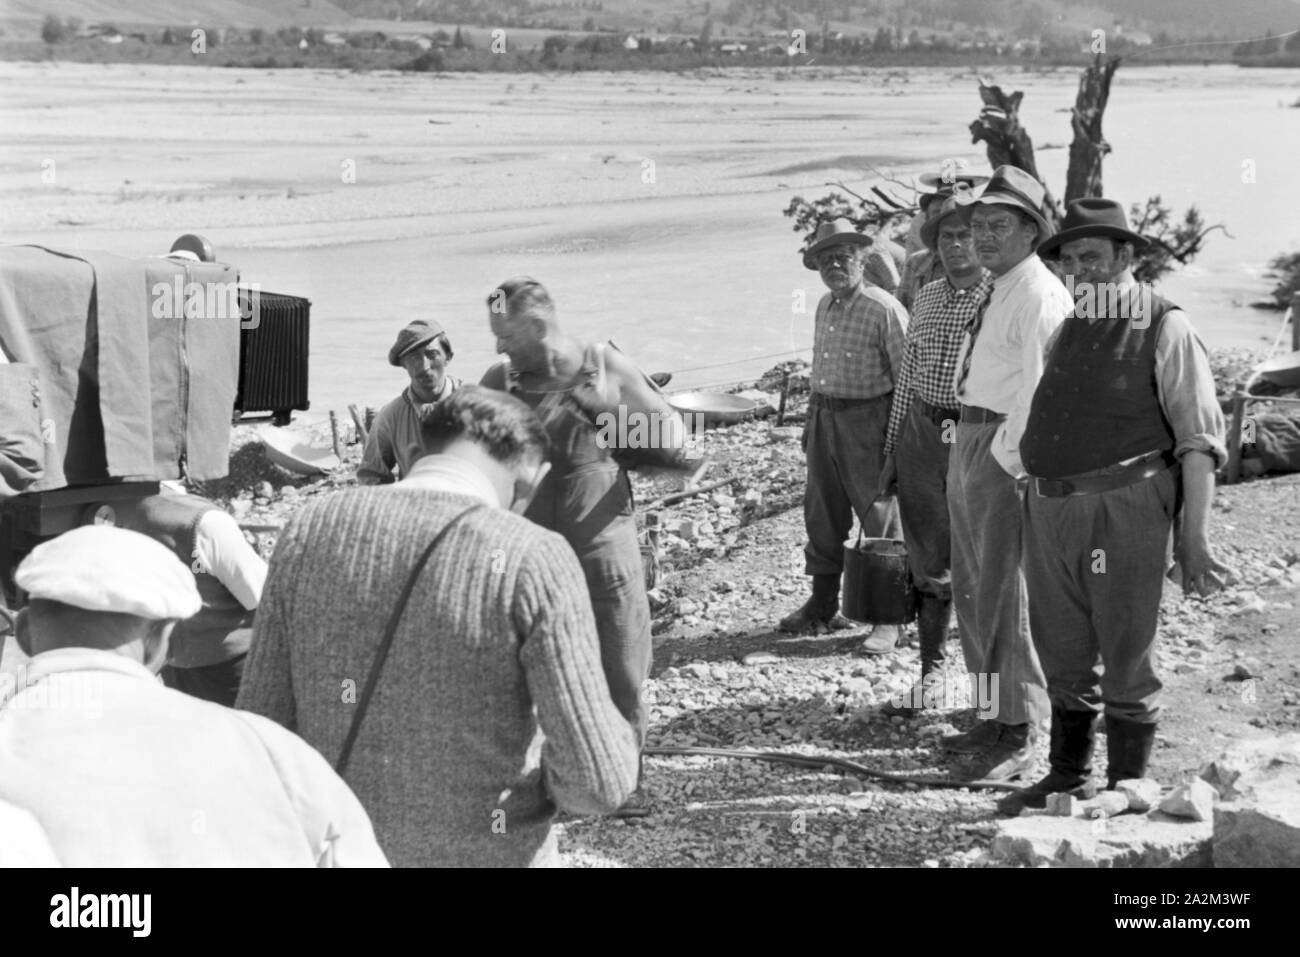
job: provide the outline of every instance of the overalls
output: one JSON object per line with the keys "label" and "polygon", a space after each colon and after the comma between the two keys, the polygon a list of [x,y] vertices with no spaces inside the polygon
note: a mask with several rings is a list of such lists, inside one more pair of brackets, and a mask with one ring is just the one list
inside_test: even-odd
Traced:
{"label": "overalls", "polygon": [[629,477],[612,456],[614,450],[598,445],[595,416],[606,407],[604,344],[588,345],[575,385],[563,390],[533,392],[520,388],[515,370],[507,364],[508,390],[534,409],[544,423],[551,445],[549,471],[525,516],[565,537],[578,557],[587,582],[601,647],[602,664],[614,704],[637,732],[639,742],[643,744],[649,719],[641,697],[642,684],[649,674],[652,656],[650,616]]}

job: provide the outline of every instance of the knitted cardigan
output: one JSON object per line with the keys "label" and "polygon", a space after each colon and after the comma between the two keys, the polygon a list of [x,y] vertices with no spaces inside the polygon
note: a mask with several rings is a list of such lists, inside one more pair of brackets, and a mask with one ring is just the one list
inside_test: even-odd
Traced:
{"label": "knitted cardigan", "polygon": [[[580,566],[564,539],[502,509],[482,508],[452,529],[433,555],[410,598],[354,749],[346,778],[370,815],[380,844],[395,866],[513,866],[554,863],[554,842],[548,840],[555,804],[574,814],[605,813],[617,807],[635,786],[639,754],[633,731],[610,701],[588,594]],[[270,567],[237,705],[294,729],[332,763],[337,759],[388,618],[422,550],[454,516],[477,502],[469,497],[399,485],[342,491],[303,508],[279,539]]]}

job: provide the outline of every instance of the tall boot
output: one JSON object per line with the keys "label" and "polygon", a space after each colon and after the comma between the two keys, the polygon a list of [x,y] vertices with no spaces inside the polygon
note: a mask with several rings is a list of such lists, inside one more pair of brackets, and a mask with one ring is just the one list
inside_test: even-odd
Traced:
{"label": "tall boot", "polygon": [[1156,723],[1141,723],[1123,720],[1108,714],[1106,720],[1108,760],[1107,777],[1109,789],[1113,790],[1119,781],[1145,777],[1157,727]]}
{"label": "tall boot", "polygon": [[1047,796],[1053,793],[1068,793],[1083,799],[1092,797],[1097,790],[1090,780],[1096,729],[1096,712],[1067,710],[1054,705],[1052,710],[1049,763],[1050,771],[1044,778],[1024,790],[1010,794],[998,802],[999,813],[1015,816],[1025,807],[1045,808]]}
{"label": "tall boot", "polygon": [[882,707],[882,713],[891,716],[913,716],[923,710],[943,704],[938,699],[942,681],[942,670],[945,657],[945,646],[952,605],[951,598],[921,594],[917,622],[921,664],[921,678],[904,696],[900,705],[891,701]]}
{"label": "tall boot", "polygon": [[848,624],[839,614],[840,575],[836,573],[812,575],[812,595],[801,608],[781,619],[778,625],[780,631],[798,633],[816,629],[817,627],[828,628],[838,627],[841,621]]}

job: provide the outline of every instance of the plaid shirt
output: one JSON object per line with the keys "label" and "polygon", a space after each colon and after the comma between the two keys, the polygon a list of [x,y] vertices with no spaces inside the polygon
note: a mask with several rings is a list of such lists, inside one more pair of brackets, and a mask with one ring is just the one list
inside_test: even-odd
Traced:
{"label": "plaid shirt", "polygon": [[906,311],[891,294],[873,286],[861,284],[847,300],[839,301],[831,294],[824,296],[817,306],[810,384],[812,391],[829,397],[863,399],[887,394],[894,389],[898,371],[902,368],[908,320]]}
{"label": "plaid shirt", "polygon": [[954,390],[955,371],[965,331],[992,286],[992,276],[985,270],[979,282],[963,290],[955,289],[945,277],[928,284],[918,293],[914,304],[912,321],[908,329],[906,352],[897,384],[886,436],[885,454],[893,454],[902,425],[915,396],[937,407],[955,409],[959,406]]}

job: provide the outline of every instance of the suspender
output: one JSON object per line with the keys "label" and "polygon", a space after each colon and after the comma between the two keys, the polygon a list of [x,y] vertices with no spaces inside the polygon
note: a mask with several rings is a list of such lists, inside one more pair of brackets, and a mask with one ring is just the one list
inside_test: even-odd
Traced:
{"label": "suspender", "polygon": [[388,621],[385,632],[379,646],[339,756],[335,764],[335,770],[341,777],[345,775],[352,751],[390,649],[403,613],[415,586],[434,550],[453,527],[472,513],[488,506],[481,504],[470,507],[457,514],[432,540],[417,560]]}

